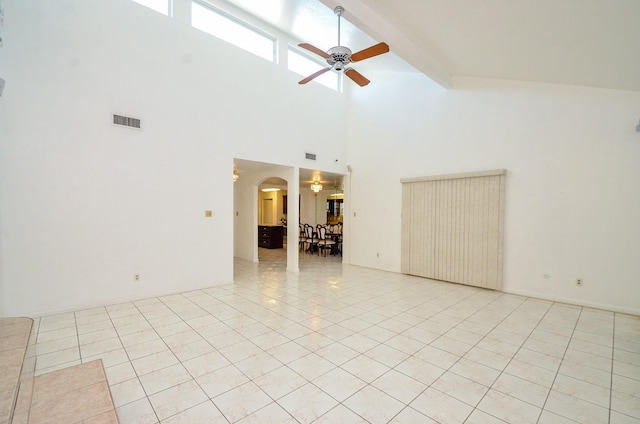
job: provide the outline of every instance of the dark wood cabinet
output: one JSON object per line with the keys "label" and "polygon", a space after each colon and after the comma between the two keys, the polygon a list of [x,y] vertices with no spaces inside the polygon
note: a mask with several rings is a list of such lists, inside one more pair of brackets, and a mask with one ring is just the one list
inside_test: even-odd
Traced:
{"label": "dark wood cabinet", "polygon": [[258,226],[258,246],[261,247],[270,249],[281,248],[283,247],[283,226]]}

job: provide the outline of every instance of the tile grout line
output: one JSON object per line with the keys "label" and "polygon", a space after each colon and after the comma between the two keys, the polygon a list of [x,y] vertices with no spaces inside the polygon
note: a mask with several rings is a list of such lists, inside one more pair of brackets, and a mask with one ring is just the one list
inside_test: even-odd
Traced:
{"label": "tile grout line", "polygon": [[[458,355],[439,348],[431,345],[431,344],[447,334],[450,331],[456,328],[473,316],[491,304],[497,301],[505,295],[502,294],[486,304],[480,309],[460,321],[438,337],[429,343],[424,346],[430,346],[433,348],[458,356]],[[447,372],[450,372],[452,367],[460,361],[460,359],[464,358],[464,355],[461,355],[449,368],[445,369],[443,373],[430,384],[426,385],[427,387],[415,396],[414,396],[412,400],[405,404],[404,408],[400,410],[396,416],[406,409],[412,407],[409,405],[430,388],[439,391],[439,390],[432,387],[435,382],[443,375]],[[413,353],[399,364],[387,371],[385,374],[393,370],[402,374],[410,378],[414,378],[399,370],[396,370],[396,367],[410,358],[415,357],[417,352]],[[476,293],[473,293],[468,296],[448,306],[449,307],[462,303],[472,297],[476,295]],[[492,330],[498,326],[512,314],[518,308],[516,307],[507,315],[503,318],[496,324],[492,328]],[[428,320],[429,318],[425,318],[423,321],[410,327],[406,330],[405,330],[395,335],[399,335],[405,332],[409,329],[417,327],[421,323]],[[471,348],[464,353],[466,354],[473,348],[477,346],[486,336],[484,336],[474,344]],[[477,407],[470,405],[473,408],[469,416]],[[430,318],[437,315],[440,311],[430,316]],[[524,300],[517,306],[519,307],[526,301]],[[463,378],[467,378],[468,377],[460,376]],[[440,368],[438,365],[432,364],[436,366]],[[395,399],[403,403],[405,403],[397,399]],[[423,347],[419,351],[425,348]],[[466,404],[466,402],[460,401],[462,402]],[[465,419],[468,419],[468,415]],[[370,348],[367,352],[371,350]],[[421,358],[416,358],[419,360]],[[479,404],[481,400],[477,403]],[[460,400],[455,398],[453,399]],[[394,315],[396,316],[400,314]],[[457,339],[453,339],[457,341]],[[455,373],[455,371],[454,374],[459,375]],[[371,385],[370,383],[367,385]]]}
{"label": "tile grout line", "polygon": [[[406,408],[413,408],[409,405],[430,388],[432,388],[437,391],[440,391],[432,387],[435,382],[443,375],[448,372],[452,372],[451,369],[456,364],[472,349],[478,345],[486,336],[486,335],[478,340],[471,348],[465,352],[465,354],[459,356],[457,360],[450,366],[446,370],[445,368],[443,373],[430,384],[426,385],[427,387],[415,396],[414,396],[412,400],[405,404],[404,408],[400,410],[396,416],[403,412]],[[505,295],[501,293],[501,295],[497,297],[472,314],[461,320],[456,324],[440,335],[429,343],[425,345],[445,352],[453,355],[458,356],[458,355],[440,348],[430,345],[434,342],[438,340],[452,330],[456,328],[491,304],[497,301]],[[519,305],[492,327],[492,330],[499,326],[505,320],[523,304],[526,300],[525,298]],[[444,309],[447,309],[455,305],[462,303],[476,295],[476,294],[480,292],[472,293],[464,298],[459,300],[453,304],[449,305]],[[399,335],[410,329],[416,327],[423,322],[437,315],[443,311],[440,311],[433,314],[428,318],[426,318],[422,321],[395,335]],[[414,378],[396,369],[396,367],[408,359],[415,356],[417,352],[415,352],[399,364],[387,371],[387,373],[392,370],[394,370],[410,378]],[[476,408],[475,406],[469,405],[473,408],[469,415],[464,420],[468,419],[471,414]],[[443,296],[450,293],[445,293],[441,295]],[[465,379],[468,377],[460,376]],[[432,364],[436,366],[440,368],[438,365]],[[461,402],[466,404],[466,402],[462,401]],[[458,318],[456,317],[450,316],[453,318]],[[460,341],[456,339],[452,340]],[[419,351],[425,348],[423,347]],[[459,401],[459,399],[453,398]],[[481,400],[477,402],[479,404]],[[455,371],[454,374],[459,375],[455,373]],[[417,358],[419,360],[421,359]]]}
{"label": "tile grout line", "polygon": [[[207,401],[211,401],[216,408],[227,421],[229,421],[226,417],[218,407],[209,396],[197,380],[188,370],[184,365],[181,359],[175,354],[171,348],[166,342],[162,336],[158,333],[156,329],[143,312],[139,309],[138,305],[133,304],[136,307],[145,319],[145,320],[150,326],[166,346],[168,351],[174,355],[178,362],[189,374],[191,378],[199,388],[203,392],[207,398]],[[173,313],[185,324],[190,328],[197,333],[197,331],[188,323],[184,319],[180,314],[173,309],[164,301],[159,297],[155,298],[163,305],[169,309]],[[140,380],[140,385],[141,385],[147,397],[148,401],[155,413],[159,423],[161,422],[157,412],[150,400],[150,395],[147,394],[146,390]],[[170,389],[184,383],[184,382],[166,388],[157,393],[161,393],[162,391]],[[203,338],[216,352],[220,353],[220,352],[203,337]],[[195,305],[196,304],[187,298],[181,293],[180,294],[182,297],[190,302]],[[164,418],[168,419],[185,411],[180,411],[169,417]],[[202,308],[198,304],[197,306],[201,309],[211,315],[210,313]],[[138,372],[133,366],[132,362],[132,366],[137,376]],[[152,372],[159,371],[156,370]],[[163,369],[168,367],[164,367]],[[205,403],[206,401],[201,403]]]}
{"label": "tile grout line", "polygon": [[[234,361],[229,360],[219,349],[212,345],[207,339],[207,338],[200,334],[198,330],[191,326],[180,314],[174,310],[161,299],[159,297],[158,300],[170,309],[174,313],[188,326],[201,337],[218,353],[223,357],[239,372],[243,374],[249,381],[255,385],[254,379],[245,374],[242,370],[238,368]],[[242,334],[238,332],[235,328],[230,327],[226,322],[219,319],[212,313],[203,308],[202,306],[194,302],[189,298],[181,294],[183,298],[204,311],[209,315],[214,317],[221,323],[225,325],[230,331],[234,331],[241,336],[247,341],[252,343],[264,353],[269,354],[265,350],[258,346]],[[219,408],[216,404],[213,398],[209,396],[197,380],[196,378],[191,375],[192,379],[199,387],[207,397],[209,401],[211,401],[225,419],[229,421],[225,414]],[[230,389],[216,395],[215,398],[229,392],[247,383],[244,383],[239,386]],[[269,394],[265,392],[260,388],[260,390],[274,402],[277,402]],[[243,315],[249,316],[246,313],[233,307],[230,307]],[[215,296],[212,295],[201,290],[203,294],[218,300]],[[180,364],[184,367],[184,365],[181,359],[177,358]],[[259,354],[251,355],[248,359]],[[232,346],[239,343],[234,343],[228,346]],[[281,364],[282,366],[286,366],[286,364]],[[169,348],[170,352],[171,350],[170,346]],[[187,369],[187,372],[191,373]],[[256,385],[258,388],[260,387]]]}
{"label": "tile grout line", "polygon": [[[577,318],[568,343],[566,347],[563,355],[556,371],[548,392],[536,422],[539,423],[540,420],[544,411],[550,395],[553,390],[557,377],[560,372],[560,367],[561,367],[574,335],[579,322],[584,310],[584,307],[580,307],[580,312]],[[562,416],[572,421],[572,419]],[[561,416],[563,415],[557,414]]]}
{"label": "tile grout line", "polygon": [[[540,323],[547,315],[551,310],[555,304],[553,301],[547,308],[546,310],[538,320],[535,326],[531,330],[525,339],[520,344],[507,363],[499,373],[487,390],[473,408],[472,412],[465,418],[465,423],[475,411],[478,410],[497,419],[502,420],[487,412],[478,409],[478,405],[483,401],[489,391],[493,389],[501,393],[501,391],[493,388],[495,383],[502,375],[506,369],[521,349]],[[495,330],[498,326],[515,313],[518,309],[524,305],[529,298],[525,298],[521,303],[498,323],[494,326],[492,330]],[[480,340],[484,340],[490,332],[489,332]],[[479,340],[474,347],[481,342]],[[502,393],[510,397],[512,396],[504,393]],[[542,413],[543,408],[540,408]]]}
{"label": "tile grout line", "polygon": [[[343,404],[344,401],[340,401],[332,396],[332,395],[326,392],[321,388],[314,383],[314,380],[310,380],[304,376],[300,376],[307,382],[304,384],[310,384],[333,399],[338,403],[333,407],[318,417],[316,418],[318,419],[327,414],[336,408],[341,405],[348,409],[352,412],[357,415],[361,418],[364,419],[364,418],[360,416],[360,415]],[[297,340],[301,338],[306,336],[307,335],[300,336],[294,339],[291,339],[280,332],[281,331],[274,330],[288,339],[292,342],[295,343],[303,348],[307,349],[307,348],[296,341]],[[291,415],[284,406],[280,404],[278,400],[273,399],[268,393],[264,393],[268,396],[279,406],[284,410],[297,421],[299,422],[296,418]],[[355,318],[358,316],[353,314],[350,318],[346,318],[338,321],[329,321],[333,324],[330,326],[336,325],[340,326],[339,325],[340,323],[345,321],[349,319]],[[316,378],[316,379],[321,377],[334,370],[338,368],[342,369],[341,365],[337,365],[334,363],[331,364],[335,366],[334,367],[317,377]],[[312,334],[316,334],[322,337],[328,337],[326,336],[325,336],[317,330],[313,330],[312,328],[309,329],[313,331],[312,332],[306,335]],[[289,368],[289,363],[285,364],[281,364],[285,367],[298,375],[297,371],[296,371],[290,367]],[[289,392],[289,393],[282,396],[278,399],[281,399],[285,397],[299,389],[298,387],[298,389],[294,389]],[[326,346],[330,346],[336,343],[340,343],[339,340],[332,339],[329,337],[332,341],[333,342],[329,344]],[[352,332],[351,336],[352,335],[361,333],[358,331],[354,331],[349,329],[345,327],[342,327]],[[309,354],[304,356],[307,356],[311,354],[315,354],[317,355],[316,351],[312,350],[311,350]],[[363,356],[365,352],[360,352],[359,355],[354,358],[351,359],[353,359],[357,358],[359,356]],[[367,383],[361,390],[368,386],[370,386],[370,383]],[[306,326],[302,324],[299,323],[302,321],[297,321],[296,324],[301,325]],[[368,329],[376,324],[372,324],[367,327]],[[383,343],[378,342],[378,346],[379,345]],[[397,314],[393,316],[395,316],[400,314],[400,312]],[[356,394],[355,393],[350,396],[348,397],[350,397]],[[263,350],[264,352],[268,354],[269,353]],[[344,371],[349,373],[346,369]],[[371,324],[368,321],[367,324]],[[353,377],[357,378],[359,377],[355,376]],[[349,362],[348,360],[344,363]],[[305,312],[304,310],[301,311]],[[398,332],[396,335],[399,334]],[[300,308],[295,308],[298,309]],[[306,322],[306,317],[305,320]],[[294,362],[296,361],[291,361]]]}
{"label": "tile grout line", "polygon": [[611,423],[612,416],[613,398],[613,379],[614,375],[615,353],[616,329],[617,313],[613,312],[614,316],[613,317],[613,323],[611,357],[610,381],[609,394],[609,400],[608,423]]}
{"label": "tile grout line", "polygon": [[77,312],[79,311],[74,311],[75,330],[79,357],[81,365],[83,363],[84,363],[82,352],[80,346],[81,346],[80,339],[80,335],[78,325],[78,321]]}
{"label": "tile grout line", "polygon": [[[160,420],[155,409],[151,403],[149,397],[146,390],[142,384],[140,377],[134,366],[130,355],[122,341],[122,337],[113,321],[113,319],[106,306],[105,309],[106,312],[116,333],[122,347],[122,349],[127,357],[132,368],[136,376],[135,377],[143,391],[146,399],[154,413],[155,416],[158,423],[160,423]],[[133,302],[129,302],[134,306],[136,310],[144,316],[135,303]],[[132,401],[126,404],[120,405],[120,407],[136,402],[141,399]],[[145,320],[148,324],[148,321],[145,316]]]}

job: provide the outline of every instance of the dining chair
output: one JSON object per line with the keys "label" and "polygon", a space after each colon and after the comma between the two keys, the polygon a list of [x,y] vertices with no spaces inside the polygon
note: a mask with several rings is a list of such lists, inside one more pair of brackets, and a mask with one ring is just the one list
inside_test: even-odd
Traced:
{"label": "dining chair", "polygon": [[314,229],[311,225],[305,224],[305,237],[306,235],[305,245],[309,245],[306,249],[307,254],[308,253],[313,253],[315,247],[316,250],[318,246],[318,241],[316,233],[315,234]]}
{"label": "dining chair", "polygon": [[318,225],[317,229],[318,231],[318,254],[320,254],[320,249],[324,250],[323,251],[323,255],[326,256],[326,250],[329,248],[333,254],[333,252],[336,242],[331,238],[327,236],[327,228],[324,226]]}

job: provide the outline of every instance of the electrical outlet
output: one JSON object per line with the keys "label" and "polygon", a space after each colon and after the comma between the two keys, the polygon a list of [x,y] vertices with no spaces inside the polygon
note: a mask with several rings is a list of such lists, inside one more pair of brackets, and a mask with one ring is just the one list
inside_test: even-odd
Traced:
{"label": "electrical outlet", "polygon": [[576,279],[576,285],[578,286],[582,286],[583,284],[583,280],[581,278],[577,278],[579,279]]}
{"label": "electrical outlet", "polygon": [[139,281],[140,279],[140,275],[141,274],[137,273],[135,274],[134,275],[134,281]]}

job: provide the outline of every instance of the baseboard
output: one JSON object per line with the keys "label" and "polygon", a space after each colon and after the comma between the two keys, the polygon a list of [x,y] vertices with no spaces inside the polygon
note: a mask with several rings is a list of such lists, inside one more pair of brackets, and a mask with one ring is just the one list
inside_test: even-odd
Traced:
{"label": "baseboard", "polygon": [[504,293],[517,295],[551,301],[573,305],[587,307],[620,313],[635,315],[640,315],[640,309],[636,308],[631,308],[621,307],[617,305],[605,304],[605,303],[585,301],[574,299],[550,296],[535,292],[516,290],[503,290]]}

